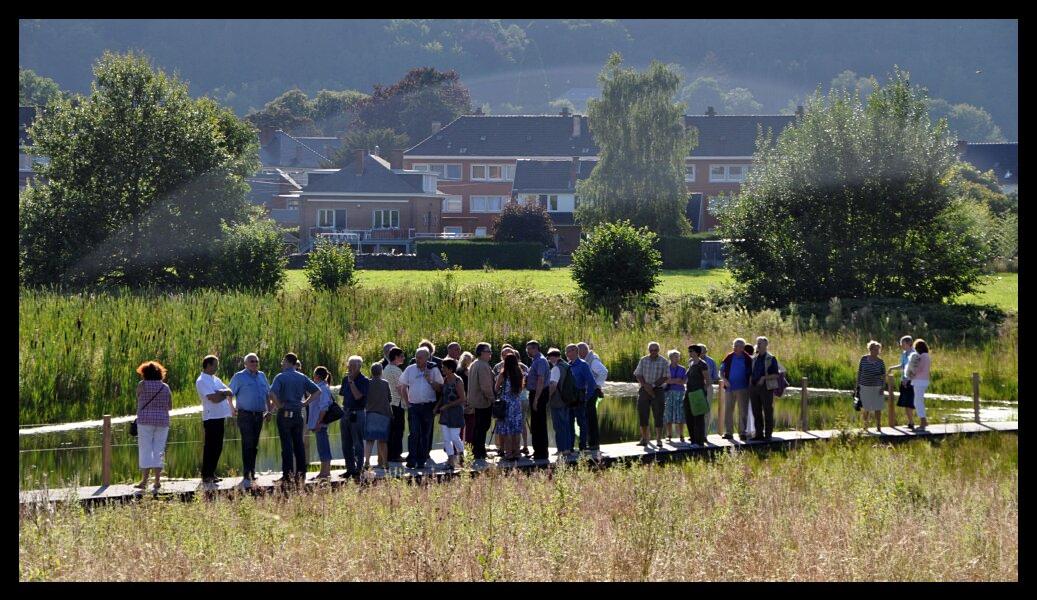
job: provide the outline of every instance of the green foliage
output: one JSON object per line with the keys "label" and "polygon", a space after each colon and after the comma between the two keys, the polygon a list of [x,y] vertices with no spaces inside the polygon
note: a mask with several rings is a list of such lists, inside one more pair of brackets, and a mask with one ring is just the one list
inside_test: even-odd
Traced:
{"label": "green foliage", "polygon": [[646,227],[662,235],[678,235],[690,232],[690,226],[685,216],[686,192],[684,180],[685,159],[697,142],[695,133],[684,129],[684,105],[672,102],[680,81],[679,74],[656,61],[643,73],[621,67],[622,57],[617,53],[612,55],[599,77],[602,87],[601,100],[589,100],[589,125],[600,150],[600,162],[588,179],[578,182],[576,191],[581,203],[576,210],[576,218],[585,228],[626,218],[639,227]]}
{"label": "green foliage", "polygon": [[58,99],[64,97],[57,83],[52,79],[37,75],[33,70],[19,68],[19,106],[45,106]]}
{"label": "green foliage", "polygon": [[737,87],[724,91],[716,77],[707,76],[697,77],[693,82],[681,89],[679,99],[686,104],[690,114],[704,114],[711,105],[718,114],[736,115],[741,114],[759,114],[763,108],[762,104],[756,101],[750,89],[743,87]]}
{"label": "green foliage", "polygon": [[380,149],[380,156],[389,157],[392,150],[397,149],[404,149],[409,147],[409,137],[405,134],[398,134],[391,129],[385,128],[383,129],[355,129],[346,135],[340,148],[331,158],[332,167],[343,167],[351,163],[355,159],[355,150],[362,149],[373,152],[376,146]]}
{"label": "green foliage", "polygon": [[292,135],[305,136],[316,135],[320,134],[314,122],[314,108],[306,94],[297,88],[293,88],[267,103],[262,110],[251,113],[244,118],[257,127],[272,127],[276,129],[281,129]]}
{"label": "green foliage", "polygon": [[493,220],[494,240],[501,242],[535,242],[545,247],[554,245],[554,237],[556,230],[552,220],[545,207],[535,201],[511,202],[506,203],[500,214]]}
{"label": "green foliage", "polygon": [[353,285],[355,272],[355,259],[352,249],[347,245],[337,245],[322,241],[318,241],[317,245],[310,253],[307,259],[305,270],[306,276],[311,286],[316,290],[337,290],[343,286]]}
{"label": "green foliage", "polygon": [[897,71],[887,86],[872,93],[865,107],[855,98],[832,92],[826,99],[816,92],[803,119],[782,133],[775,147],[759,147],[756,167],[751,170],[739,196],[714,203],[719,220],[718,234],[729,240],[727,264],[751,295],[770,305],[802,300],[824,301],[832,297],[895,297],[934,303],[976,289],[989,246],[982,231],[965,224],[979,222],[983,216],[966,202],[955,202],[944,176],[954,163],[953,146],[947,137],[945,124],[929,121],[923,96],[910,87],[905,73]]}
{"label": "green foliage", "polygon": [[215,287],[231,289],[250,290],[263,293],[273,292],[281,287],[286,277],[287,258],[285,252],[283,233],[273,220],[262,218],[246,223],[240,223],[233,226],[223,225],[223,237],[216,246],[216,252],[213,258],[216,275],[211,283]]}
{"label": "green foliage", "polygon": [[593,305],[616,307],[634,298],[642,297],[652,292],[658,283],[662,261],[656,247],[658,236],[647,228],[636,229],[627,220],[615,223],[607,223],[594,228],[588,237],[582,241],[572,256],[572,275],[587,301]]}
{"label": "green foliage", "polygon": [[972,142],[1002,142],[1006,141],[999,126],[995,124],[991,115],[984,108],[965,103],[952,104],[941,98],[931,98],[928,102],[930,114],[934,120],[942,118],[946,119],[952,136],[956,139]]}
{"label": "green foliage", "polygon": [[421,259],[445,254],[449,265],[460,266],[465,269],[481,269],[486,264],[497,269],[540,269],[543,247],[539,242],[500,242],[493,240],[476,241],[462,240],[421,240],[416,243],[416,253]]}
{"label": "green foliage", "polygon": [[74,288],[97,285],[170,285],[187,287],[204,284],[210,277],[213,264],[205,259],[222,235],[221,222],[232,224],[248,219],[246,178],[258,169],[257,145],[252,128],[209,99],[191,99],[186,84],[155,69],[143,55],[107,54],[96,65],[92,93],[74,103],[66,99],[56,99],[30,129],[34,154],[50,157],[49,164],[35,166],[40,183],[25,190],[19,200],[19,245],[22,274],[27,285],[58,284]]}
{"label": "green foliage", "polygon": [[473,112],[469,89],[461,83],[459,75],[454,71],[439,71],[431,67],[413,68],[398,82],[390,86],[374,85],[372,94],[358,104],[358,121],[361,126],[368,129],[391,129],[407,136],[412,140],[423,140],[431,134],[431,122],[439,121],[443,126],[459,116]]}
{"label": "green foliage", "polygon": [[662,269],[700,269],[702,252],[702,240],[718,239],[714,233],[709,232],[682,236],[659,236],[658,241],[658,248],[661,255]]}

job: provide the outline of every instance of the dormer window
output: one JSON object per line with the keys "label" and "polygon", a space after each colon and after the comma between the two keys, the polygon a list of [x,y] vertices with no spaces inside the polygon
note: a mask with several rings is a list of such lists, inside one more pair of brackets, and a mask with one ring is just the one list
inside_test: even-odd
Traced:
{"label": "dormer window", "polygon": [[480,137],[480,141],[486,141],[486,137],[485,135],[481,135]]}

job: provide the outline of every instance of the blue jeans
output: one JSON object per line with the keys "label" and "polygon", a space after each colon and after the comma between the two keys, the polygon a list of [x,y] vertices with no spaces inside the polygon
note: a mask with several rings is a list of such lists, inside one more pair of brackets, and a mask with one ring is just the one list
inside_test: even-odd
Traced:
{"label": "blue jeans", "polygon": [[[364,454],[364,430],[366,422],[366,410],[346,410],[341,420],[341,441],[347,473],[357,473],[363,470]],[[356,415],[356,421],[351,421],[351,416]]]}
{"label": "blue jeans", "polygon": [[573,438],[575,439],[575,430],[572,423],[574,419],[580,430],[579,437],[579,447],[580,451],[588,449],[589,435],[590,431],[587,416],[587,407],[589,402],[596,400],[593,396],[590,400],[580,402],[578,406],[570,408],[569,429],[572,433]]}
{"label": "blue jeans", "polygon": [[323,462],[331,460],[332,456],[329,437],[327,426],[315,431],[314,433],[318,455],[320,460]]}
{"label": "blue jeans", "polygon": [[571,410],[567,407],[551,408],[551,412],[556,444],[558,451],[569,451],[573,449],[574,439],[574,432],[572,428],[572,415]]}
{"label": "blue jeans", "polygon": [[419,404],[409,404],[409,424],[407,465],[419,469],[424,468],[431,449],[428,445],[428,441],[433,424],[433,402]]}
{"label": "blue jeans", "polygon": [[277,418],[278,432],[281,444],[282,466],[282,477],[290,477],[294,474],[305,474],[307,469],[307,459],[303,442],[304,424],[301,408],[289,409],[294,414],[291,418],[284,416],[284,409],[278,411]]}

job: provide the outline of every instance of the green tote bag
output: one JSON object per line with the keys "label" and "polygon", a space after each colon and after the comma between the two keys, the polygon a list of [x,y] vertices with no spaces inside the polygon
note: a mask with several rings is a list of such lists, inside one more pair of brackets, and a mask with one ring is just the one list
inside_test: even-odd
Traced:
{"label": "green tote bag", "polygon": [[688,399],[692,416],[700,416],[706,414],[709,409],[708,403],[703,389],[699,389],[688,392]]}

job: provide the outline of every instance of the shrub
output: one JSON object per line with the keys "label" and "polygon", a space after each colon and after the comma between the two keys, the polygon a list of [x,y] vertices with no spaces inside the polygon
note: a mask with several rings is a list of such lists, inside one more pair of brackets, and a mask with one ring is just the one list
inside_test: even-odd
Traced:
{"label": "shrub", "polygon": [[321,240],[309,255],[305,269],[307,279],[312,287],[316,290],[336,290],[343,286],[352,285],[354,280],[355,260],[352,250],[349,246],[332,244]]}
{"label": "shrub", "polygon": [[217,275],[212,282],[215,287],[235,289],[246,289],[264,292],[276,291],[282,284],[286,276],[287,258],[284,253],[283,234],[274,222],[268,219],[260,219],[252,222],[230,226],[223,225],[223,236],[217,245],[217,250],[214,260]]}
{"label": "shrub", "polygon": [[500,242],[535,242],[545,247],[552,246],[554,242],[555,228],[552,220],[545,207],[534,201],[525,202],[510,202],[505,205],[502,211],[494,220],[494,240]]}
{"label": "shrub", "polygon": [[537,242],[509,242],[456,240],[436,241],[419,241],[416,245],[416,253],[419,258],[428,258],[445,254],[450,265],[460,266],[466,269],[481,269],[486,265],[499,269],[540,269],[544,246]]}
{"label": "shrub", "polygon": [[617,307],[634,298],[643,296],[653,291],[659,280],[661,261],[656,234],[646,228],[636,229],[626,220],[616,223],[607,223],[592,230],[588,238],[582,241],[572,256],[572,276],[590,304]]}

